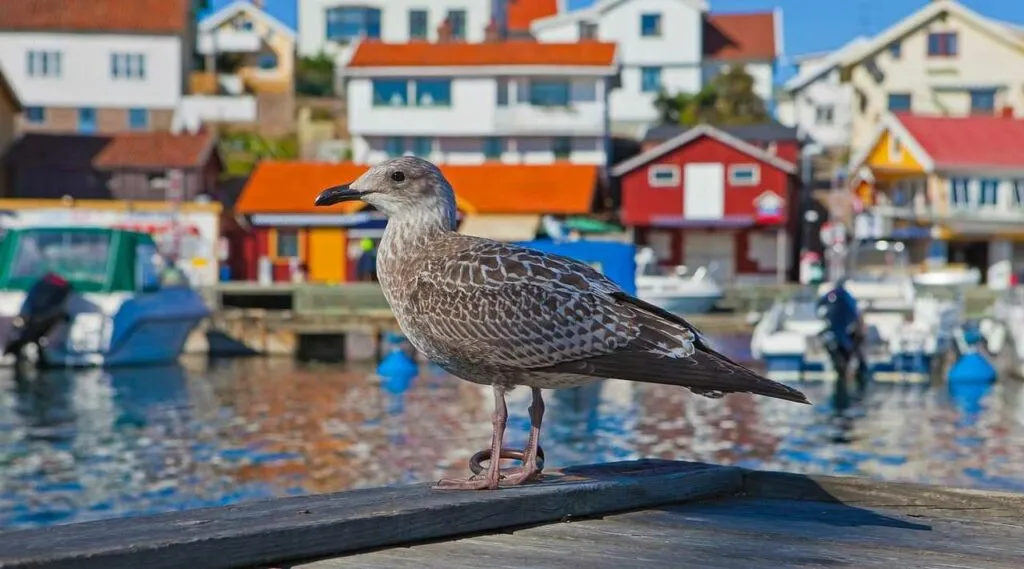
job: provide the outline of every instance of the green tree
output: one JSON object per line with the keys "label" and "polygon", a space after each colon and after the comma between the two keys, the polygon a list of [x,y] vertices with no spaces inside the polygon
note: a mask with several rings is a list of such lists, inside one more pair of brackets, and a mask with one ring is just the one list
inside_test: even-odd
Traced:
{"label": "green tree", "polygon": [[298,60],[296,71],[296,91],[303,95],[325,97],[334,95],[334,76],[335,68],[333,59],[323,52],[313,57],[303,57]]}
{"label": "green tree", "polygon": [[710,81],[697,94],[685,93],[672,94],[661,92],[654,102],[662,122],[681,124],[685,126],[707,123],[718,125],[738,125],[764,122],[771,119],[762,99],[754,91],[754,79],[742,65],[737,65],[720,74]]}

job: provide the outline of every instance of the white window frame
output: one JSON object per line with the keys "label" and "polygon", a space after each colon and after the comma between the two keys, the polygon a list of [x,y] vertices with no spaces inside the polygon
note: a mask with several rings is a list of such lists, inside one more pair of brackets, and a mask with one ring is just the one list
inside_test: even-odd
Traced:
{"label": "white window frame", "polygon": [[[760,165],[755,163],[745,163],[743,164],[734,164],[729,166],[728,171],[728,177],[729,185],[734,186],[755,186],[759,184],[761,179],[760,172]],[[752,171],[752,176],[750,180],[736,180],[736,172],[742,169],[748,169]]]}
{"label": "white window frame", "polygon": [[[979,209],[997,209],[1001,207],[1000,198],[1000,192],[1002,181],[994,178],[978,178],[977,183],[976,204]],[[985,196],[984,187],[984,181],[995,181],[995,204],[982,203]]]}
{"label": "white window frame", "polygon": [[1010,181],[1010,207],[1020,209],[1024,208],[1024,178],[1018,178]]}
{"label": "white window frame", "polygon": [[[973,179],[969,178],[954,177],[948,180],[948,191],[949,193],[948,202],[950,210],[966,210],[971,209],[974,204],[972,193],[972,187],[975,183]],[[957,191],[958,187],[964,191],[961,195],[965,200],[957,200]],[[957,184],[961,181],[967,182],[963,185]]]}
{"label": "white window frame", "polygon": [[[648,182],[649,186],[657,188],[675,187],[679,187],[681,183],[681,169],[678,165],[670,164],[656,164],[648,167],[647,171],[648,175]],[[656,173],[663,173],[669,171],[672,175],[671,180],[665,180],[657,178]]]}
{"label": "white window frame", "polygon": [[835,106],[830,104],[824,104],[815,106],[815,124],[821,126],[832,126],[834,123]]}

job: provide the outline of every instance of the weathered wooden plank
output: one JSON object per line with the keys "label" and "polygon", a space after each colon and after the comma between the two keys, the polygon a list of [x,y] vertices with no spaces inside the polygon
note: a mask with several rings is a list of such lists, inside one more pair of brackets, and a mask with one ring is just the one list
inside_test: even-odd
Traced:
{"label": "weathered wooden plank", "polygon": [[573,468],[545,476],[545,483],[493,492],[447,492],[431,490],[428,485],[376,489],[249,503],[230,507],[203,509],[141,518],[98,521],[35,530],[0,533],[0,568],[172,568],[213,569],[258,566],[341,554],[371,548],[415,542],[672,503],[737,492],[742,485],[741,469],[670,461],[646,460]]}
{"label": "weathered wooden plank", "polygon": [[975,516],[1024,517],[1024,494],[970,489],[950,488],[910,483],[882,482],[865,478],[834,476],[803,475],[790,473],[748,470],[744,472],[744,493],[751,496],[792,500],[805,500],[825,502],[839,502],[867,507],[876,506],[907,507],[925,506],[935,509],[973,510]]}
{"label": "weathered wooden plank", "polygon": [[668,567],[735,569],[754,567],[847,567],[889,569],[896,567],[969,567],[979,569],[1019,569],[1024,527],[978,522],[971,528],[945,518],[928,519],[928,523],[920,523],[907,511],[885,508],[870,511],[841,504],[741,498],[726,498],[711,502],[691,503],[568,523],[532,527],[511,533],[481,536],[302,564],[301,569],[332,569],[392,567],[443,567],[453,569],[480,567],[495,569],[519,567],[571,568]]}

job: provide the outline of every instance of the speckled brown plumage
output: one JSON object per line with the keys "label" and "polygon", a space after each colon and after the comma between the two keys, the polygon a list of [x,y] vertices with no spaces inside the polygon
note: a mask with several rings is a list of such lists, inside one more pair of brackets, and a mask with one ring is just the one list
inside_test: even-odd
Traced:
{"label": "speckled brown plumage", "polygon": [[406,156],[378,165],[348,186],[322,193],[317,204],[330,205],[342,194],[365,200],[390,217],[377,256],[378,275],[385,295],[409,341],[428,358],[459,378],[496,387],[502,409],[504,391],[520,385],[536,388],[566,388],[606,378],[678,385],[712,398],[731,392],[748,392],[803,403],[808,402],[801,392],[762,377],[709,348],[699,332],[682,318],[629,295],[589,265],[561,256],[456,233],[454,195],[446,180],[432,163]]}

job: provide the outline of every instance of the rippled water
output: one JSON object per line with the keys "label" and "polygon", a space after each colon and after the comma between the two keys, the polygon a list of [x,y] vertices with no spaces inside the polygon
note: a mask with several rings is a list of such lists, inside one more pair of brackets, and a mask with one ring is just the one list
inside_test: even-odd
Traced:
{"label": "rippled water", "polygon": [[[17,381],[10,370],[0,371],[0,529],[10,529],[152,513],[288,495],[327,492],[360,487],[428,481],[449,475],[464,476],[469,455],[490,443],[490,389],[453,379],[427,366],[412,383],[379,381],[368,366],[302,365],[282,360],[245,359],[222,362],[185,360],[179,367],[114,371],[51,372]],[[673,387],[609,381],[588,388],[548,393],[543,439],[549,467],[652,456],[814,473],[856,474],[886,479],[1024,491],[1024,409],[1020,384],[1014,381],[951,394],[946,388],[875,384],[865,401],[837,415],[828,385],[804,385],[814,407],[738,394],[712,401]],[[510,394],[510,447],[524,444],[527,425],[528,389]],[[746,339],[722,342],[723,349],[742,355]]]}

